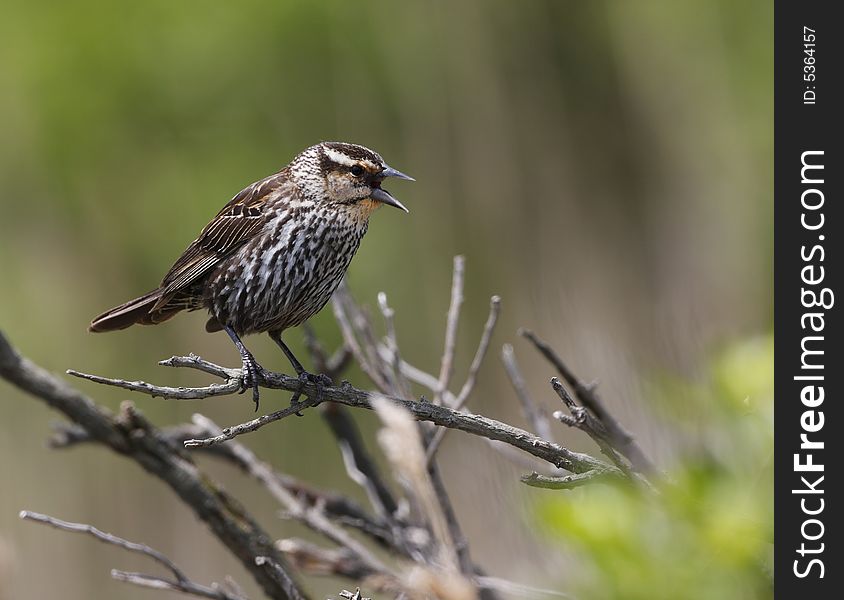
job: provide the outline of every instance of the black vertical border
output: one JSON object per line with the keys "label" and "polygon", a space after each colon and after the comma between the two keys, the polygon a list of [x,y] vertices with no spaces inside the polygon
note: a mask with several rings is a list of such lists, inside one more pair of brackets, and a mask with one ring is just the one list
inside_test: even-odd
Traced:
{"label": "black vertical border", "polygon": [[[844,20],[832,13],[839,3],[828,1],[776,0],[774,37],[775,113],[775,472],[775,592],[777,599],[810,599],[844,598],[844,564],[841,550],[844,540],[840,527],[844,481],[844,458],[841,441],[844,437],[844,390],[841,385],[844,362],[841,341],[844,335],[838,304],[844,303],[844,291],[841,287],[841,239],[844,235],[842,212],[841,114],[844,109],[840,80],[844,75]],[[821,309],[804,307],[800,296],[803,288],[819,291],[828,286],[835,295],[834,306],[824,312],[824,332],[804,330],[801,316]],[[802,154],[807,151],[823,151],[823,156],[813,155],[812,160],[823,162],[823,184],[808,184],[801,182]],[[822,370],[801,370],[802,341],[806,335],[824,336],[822,341],[813,340],[811,344],[825,353],[812,359],[825,365]],[[817,412],[805,418],[805,423],[816,426],[822,411],[824,423],[819,432],[807,433],[810,440],[824,442],[823,449],[801,450],[802,418],[809,409]],[[807,57],[803,26],[815,29],[814,64],[815,81],[804,80]],[[824,386],[824,403],[811,409],[803,404],[800,393],[809,382]],[[824,206],[809,212],[801,205],[801,195],[811,187],[823,191]],[[815,464],[824,464],[824,472],[796,472],[795,454],[800,453],[802,463],[809,451]],[[815,487],[824,490],[822,494],[793,493],[807,487],[801,476],[813,484],[821,474],[825,479]],[[804,266],[816,265],[804,274],[817,278],[823,266],[824,282],[809,287],[802,279]],[[803,212],[810,223],[816,223],[822,212],[825,226],[812,232],[800,224]],[[823,579],[816,563],[806,577],[800,578],[794,571],[805,571],[812,557],[823,561]],[[811,382],[794,379],[801,374],[823,375],[824,381]],[[803,524],[814,517],[823,523],[823,535],[817,540],[804,539],[804,532],[813,538],[821,531],[818,523]],[[823,246],[823,262],[817,249],[808,262],[804,258],[816,244]],[[815,92],[815,104],[804,104],[806,90]],[[803,509],[817,510],[822,498],[824,510],[817,515],[806,515]],[[823,546],[822,553],[800,555],[801,547],[815,551]],[[811,191],[807,202],[816,204],[820,196]]]}

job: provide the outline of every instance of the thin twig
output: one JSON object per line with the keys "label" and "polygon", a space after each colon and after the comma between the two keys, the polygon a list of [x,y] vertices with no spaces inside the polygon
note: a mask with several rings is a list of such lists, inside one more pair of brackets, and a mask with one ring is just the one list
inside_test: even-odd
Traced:
{"label": "thin twig", "polygon": [[406,378],[402,372],[400,367],[402,362],[395,327],[394,310],[390,308],[387,302],[387,295],[383,292],[379,292],[377,297],[380,310],[385,321],[387,346],[393,350],[393,360],[392,367],[396,389],[392,391],[394,394],[404,398],[411,397],[410,387]]}
{"label": "thin twig", "polygon": [[191,353],[186,356],[173,356],[158,363],[161,366],[188,368],[193,369],[225,379],[232,380],[241,378],[241,370],[228,368],[208,362],[195,354]]}
{"label": "thin twig", "polygon": [[521,481],[532,487],[560,490],[561,489],[573,489],[584,485],[598,482],[618,480],[617,474],[610,473],[603,471],[595,470],[580,474],[562,476],[558,477],[542,475],[536,472],[520,477]]}
{"label": "thin twig", "polygon": [[119,547],[131,552],[142,554],[151,558],[173,574],[175,581],[168,580],[160,577],[113,570],[112,577],[118,580],[159,589],[166,589],[219,600],[244,600],[243,597],[230,594],[218,586],[212,587],[203,586],[192,581],[167,557],[160,552],[144,544],[129,541],[109,533],[104,532],[89,524],[69,522],[43,514],[29,511],[21,511],[18,516],[22,519],[42,523],[61,530],[89,535],[102,542]]}
{"label": "thin twig", "polygon": [[284,409],[270,413],[232,427],[223,428],[219,434],[206,438],[185,440],[184,445],[187,448],[206,447],[229,440],[246,433],[253,432],[270,423],[275,422],[296,414],[305,409],[315,406],[319,403],[315,394],[309,396],[304,400],[291,405]]}
{"label": "thin twig", "polygon": [[[490,303],[490,311],[482,333],[476,353],[470,366],[466,381],[457,397],[451,402],[445,401],[449,406],[457,411],[462,410],[469,398],[476,384],[477,376],[487,352],[500,310],[500,296],[492,296]],[[441,428],[435,432],[428,445],[426,450],[428,462],[432,460],[449,429]]]}
{"label": "thin twig", "polygon": [[450,406],[457,410],[461,410],[465,405],[471,394],[475,386],[478,373],[488,350],[490,342],[500,312],[501,298],[496,295],[491,297],[489,314],[484,326],[477,350],[469,369],[467,378],[456,399]]}
{"label": "thin twig", "polygon": [[[131,381],[113,378],[107,378],[95,375],[83,373],[69,368],[66,373],[72,376],[98,383],[147,394],[154,397],[177,400],[194,400],[237,393],[241,390],[241,384],[239,379],[229,379],[225,384],[213,384],[202,387],[178,387],[158,386],[142,381]],[[167,366],[188,366],[179,364],[173,364]]]}
{"label": "thin twig", "polygon": [[367,354],[357,339],[354,321],[354,315],[350,314],[352,308],[349,301],[350,297],[347,286],[344,280],[338,287],[332,298],[332,306],[335,318],[340,328],[345,344],[352,353],[359,367],[371,380],[377,384],[385,381],[384,376],[370,362]]}
{"label": "thin twig", "polygon": [[[279,481],[272,467],[257,458],[254,453],[245,446],[237,442],[232,442],[229,446],[229,450],[246,471],[261,483],[277,501],[283,505],[291,517],[303,523],[354,554],[358,559],[374,572],[389,573],[389,569],[364,546],[345,531],[330,521],[319,507],[307,507],[297,498]],[[194,422],[216,435],[220,435],[220,429],[214,422],[202,415],[194,415]]]}
{"label": "thin twig", "polygon": [[378,357],[378,345],[367,315],[355,301],[352,297],[345,279],[333,294],[332,303],[336,320],[341,329],[346,344],[353,353],[360,367],[379,388],[383,388],[392,384],[389,371],[383,369]]}
{"label": "thin twig", "polygon": [[[327,517],[345,526],[359,530],[384,547],[392,549],[400,549],[389,526],[371,515],[352,499],[338,493],[318,489],[287,474],[273,471],[273,476],[277,482],[287,490],[308,509],[317,507],[324,512]],[[219,427],[214,424],[212,429],[208,427],[211,421],[198,414],[194,417],[194,423],[182,424],[161,429],[162,438],[180,447],[189,439],[209,437],[219,433]],[[94,441],[86,431],[74,425],[61,424],[55,427],[55,432],[48,441],[51,448],[68,448],[74,445]],[[242,460],[242,454],[236,452],[236,443],[229,443],[197,448],[196,450],[227,461],[251,476],[250,465]]]}
{"label": "thin twig", "polygon": [[531,342],[537,349],[557,370],[562,377],[572,388],[576,396],[584,407],[591,411],[602,423],[607,431],[610,442],[616,449],[628,459],[636,470],[646,475],[653,473],[655,469],[653,464],[641,449],[632,434],[628,432],[606,407],[596,391],[594,385],[588,385],[581,381],[550,346],[529,329],[521,329],[520,334]]}
{"label": "thin twig", "polygon": [[465,260],[463,256],[459,255],[454,257],[453,264],[453,273],[450,304],[448,309],[444,348],[441,361],[441,366],[438,381],[438,386],[433,400],[434,404],[441,404],[443,400],[443,393],[448,389],[454,368],[454,359],[461,306],[463,302],[464,274]]}
{"label": "thin twig", "polygon": [[569,426],[582,430],[593,439],[602,451],[617,467],[630,476],[630,469],[622,455],[614,447],[602,422],[595,417],[585,408],[578,405],[558,379],[554,376],[550,382],[553,388],[570,412],[571,418],[560,411],[554,412],[554,417]]}
{"label": "thin twig", "polygon": [[[391,523],[397,506],[388,486],[384,482],[377,466],[368,453],[357,426],[347,409],[336,404],[328,403],[321,407],[320,413],[337,440],[346,469],[351,479],[360,485],[366,492],[370,502],[380,518]],[[306,344],[317,371],[327,374],[333,380],[339,376],[352,354],[345,345],[329,360],[315,336],[312,328],[305,324]]]}
{"label": "thin twig", "polygon": [[116,569],[112,569],[110,574],[113,579],[138,586],[160,590],[173,591],[200,597],[210,598],[216,600],[246,600],[245,596],[231,593],[224,590],[219,584],[214,584],[210,587],[190,582],[181,583],[152,575],[124,571]]}
{"label": "thin twig", "polygon": [[346,470],[352,480],[362,487],[366,492],[371,504],[381,518],[392,521],[397,509],[397,504],[388,486],[384,481],[379,469],[367,450],[357,425],[345,407],[334,404],[327,404],[322,409],[322,415],[337,440]]}
{"label": "thin twig", "polygon": [[143,554],[151,558],[173,573],[179,582],[187,582],[188,578],[170,559],[160,552],[146,545],[128,541],[112,534],[103,532],[92,525],[86,524],[69,522],[43,514],[24,510],[19,513],[19,518],[49,525],[55,528],[67,531],[87,534],[105,543],[121,547],[128,551]]}
{"label": "thin twig", "polygon": [[554,439],[550,424],[545,415],[535,402],[528,391],[527,386],[517,362],[511,344],[505,344],[502,348],[502,361],[509,378],[519,400],[526,419],[533,429],[540,437],[550,440]]}
{"label": "thin twig", "polygon": [[[437,377],[403,360],[400,360],[400,368],[403,375],[411,382],[421,385],[435,394],[439,386]],[[394,364],[395,356],[394,352],[384,344],[378,344],[379,359],[390,364]],[[446,389],[442,396],[445,405],[453,405],[456,400],[456,396]]]}

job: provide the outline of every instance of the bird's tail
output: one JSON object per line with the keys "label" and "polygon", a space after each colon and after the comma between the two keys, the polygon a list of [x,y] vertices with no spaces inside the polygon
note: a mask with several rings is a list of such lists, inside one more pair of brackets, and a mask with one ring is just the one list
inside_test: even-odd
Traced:
{"label": "bird's tail", "polygon": [[125,329],[134,324],[142,324],[146,325],[157,324],[170,318],[185,307],[181,305],[177,306],[168,306],[169,302],[164,296],[164,290],[160,288],[109,310],[94,318],[89,327],[90,332],[104,332]]}

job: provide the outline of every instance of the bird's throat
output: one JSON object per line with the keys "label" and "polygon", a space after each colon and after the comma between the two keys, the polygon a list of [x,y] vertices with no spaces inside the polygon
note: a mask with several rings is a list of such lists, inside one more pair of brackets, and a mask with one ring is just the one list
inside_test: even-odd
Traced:
{"label": "bird's throat", "polygon": [[381,203],[370,198],[365,198],[353,204],[351,211],[351,217],[358,222],[367,222],[371,214],[381,206]]}

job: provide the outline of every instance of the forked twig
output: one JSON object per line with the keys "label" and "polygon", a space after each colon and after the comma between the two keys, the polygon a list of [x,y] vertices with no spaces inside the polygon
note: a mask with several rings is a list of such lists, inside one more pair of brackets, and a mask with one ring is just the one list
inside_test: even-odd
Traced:
{"label": "forked twig", "polygon": [[[470,366],[467,378],[460,392],[454,400],[450,402],[446,401],[451,408],[459,411],[464,407],[474,389],[479,371],[487,352],[493,332],[499,316],[501,300],[499,296],[492,296],[490,300],[490,307],[489,314],[482,333],[476,353]],[[441,428],[435,432],[428,443],[426,451],[429,463],[435,455],[449,429]]]}
{"label": "forked twig", "polygon": [[119,547],[131,552],[142,554],[151,558],[173,574],[174,580],[151,575],[112,570],[111,574],[114,579],[152,588],[176,591],[197,596],[221,600],[246,600],[243,596],[230,593],[215,584],[210,587],[193,582],[168,558],[160,552],[144,544],[129,541],[109,533],[104,532],[89,524],[69,522],[43,514],[29,511],[21,511],[19,515],[21,519],[42,523],[61,530],[89,535],[102,542]]}
{"label": "forked twig", "polygon": [[521,329],[520,334],[531,342],[536,348],[556,369],[561,376],[573,389],[575,395],[580,401],[601,423],[606,432],[606,438],[609,444],[629,460],[634,469],[645,475],[652,474],[655,470],[653,464],[641,449],[632,434],[628,432],[607,408],[595,390],[595,385],[588,385],[581,381],[550,346],[528,329]]}

